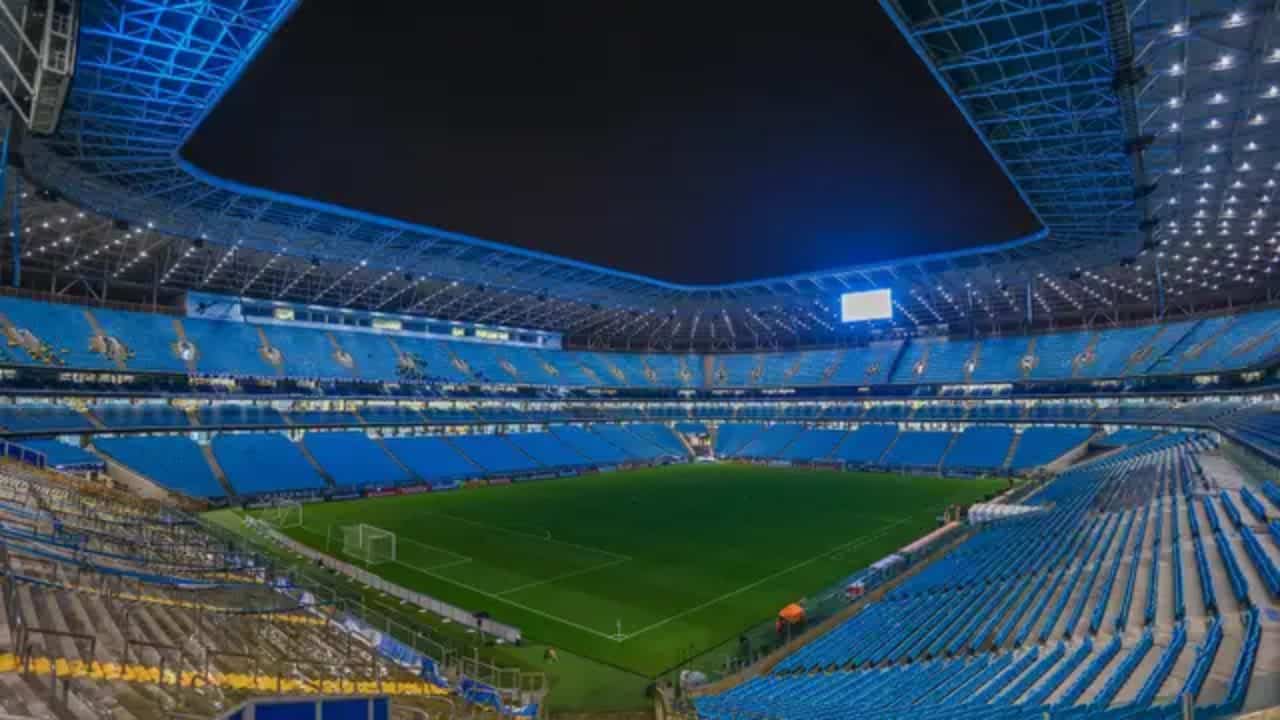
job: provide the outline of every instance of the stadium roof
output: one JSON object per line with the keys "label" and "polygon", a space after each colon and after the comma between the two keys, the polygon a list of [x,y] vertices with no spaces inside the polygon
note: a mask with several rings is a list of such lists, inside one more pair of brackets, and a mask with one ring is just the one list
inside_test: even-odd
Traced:
{"label": "stadium roof", "polygon": [[218,0],[203,3],[85,0],[74,84],[58,130],[50,137],[27,137],[21,149],[27,176],[42,189],[22,199],[24,262],[28,270],[49,273],[51,287],[128,285],[159,290],[197,289],[558,331],[579,344],[668,348],[747,348],[836,342],[866,335],[869,328],[841,326],[835,300],[844,291],[888,287],[895,291],[896,317],[876,330],[891,332],[945,325],[952,331],[1014,326],[1116,322],[1198,311],[1230,302],[1269,301],[1279,292],[1273,196],[1280,164],[1273,110],[1280,98],[1275,3],[1241,3],[1226,13],[1213,0],[881,0],[884,6],[1044,224],[1042,232],[985,248],[751,282],[711,286],[678,285],[241,185],[211,176],[182,160],[178,151],[296,5],[296,0]]}

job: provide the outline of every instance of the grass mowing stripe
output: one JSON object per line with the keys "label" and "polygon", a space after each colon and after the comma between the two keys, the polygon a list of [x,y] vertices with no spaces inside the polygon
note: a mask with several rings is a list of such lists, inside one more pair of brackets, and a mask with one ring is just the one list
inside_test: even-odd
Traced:
{"label": "grass mowing stripe", "polygon": [[741,594],[781,576],[807,566],[832,554],[864,545],[880,538],[896,527],[908,521],[906,517],[885,526],[875,533],[857,538],[833,549],[771,574],[756,581],[665,619],[626,635],[621,639],[624,641],[663,626],[673,621],[697,612]]}
{"label": "grass mowing stripe", "polygon": [[[817,593],[935,528],[935,507],[973,502],[1008,486],[1001,479],[964,479],[723,464],[670,466],[464,490],[307,505],[305,521],[312,527],[366,523],[394,532],[406,542],[397,563],[372,568],[390,581],[472,611],[490,611],[495,619],[519,627],[530,642],[548,642],[558,648],[651,677],[707,649],[720,647],[748,627],[769,619],[782,605]],[[293,529],[286,532],[320,550],[324,539]]]}
{"label": "grass mowing stripe", "polygon": [[631,561],[631,558],[620,558],[599,565],[586,568],[580,570],[567,572],[550,578],[531,582],[512,588],[498,592],[497,595],[503,596],[521,591],[575,577],[597,571]]}
{"label": "grass mowing stripe", "polygon": [[453,520],[470,524],[485,529],[523,537],[534,540],[562,545],[593,553],[609,556],[623,560],[631,560],[630,556],[592,547],[553,538],[549,530],[545,536],[481,522],[459,516],[437,512],[426,512],[427,515],[443,517]]}

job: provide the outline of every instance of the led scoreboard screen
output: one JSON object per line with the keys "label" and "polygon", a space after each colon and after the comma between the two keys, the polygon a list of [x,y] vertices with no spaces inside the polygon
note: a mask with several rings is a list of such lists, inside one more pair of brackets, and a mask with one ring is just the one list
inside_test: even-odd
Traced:
{"label": "led scoreboard screen", "polygon": [[892,306],[891,291],[886,289],[861,292],[846,293],[841,296],[841,318],[844,323],[885,319],[892,319]]}

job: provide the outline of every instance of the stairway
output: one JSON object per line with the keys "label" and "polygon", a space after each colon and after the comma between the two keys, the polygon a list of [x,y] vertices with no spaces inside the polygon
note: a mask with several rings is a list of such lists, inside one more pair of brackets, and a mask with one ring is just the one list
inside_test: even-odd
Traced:
{"label": "stairway", "polygon": [[285,375],[283,364],[283,354],[277,349],[275,358],[267,351],[273,347],[267,338],[263,327],[257,326],[255,329],[258,335],[260,343],[258,351],[263,358],[276,369],[276,375],[281,376]]}
{"label": "stairway", "polygon": [[1192,359],[1197,358],[1216,343],[1220,338],[1230,330],[1237,320],[1233,318],[1230,322],[1226,322],[1216,331],[1209,337],[1197,344],[1180,355],[1176,357],[1176,366],[1172,369],[1176,371],[1180,369],[1186,359]]}
{"label": "stairway", "polygon": [[223,488],[228,497],[234,498],[237,494],[213,452],[211,444],[200,444],[200,448],[215,478]]}
{"label": "stairway", "polygon": [[543,468],[546,465],[540,460],[524,450],[521,446],[516,443],[511,441],[505,434],[500,434],[499,437],[521,455],[527,458],[535,465]]}
{"label": "stairway", "polygon": [[1020,376],[1025,379],[1029,376],[1038,363],[1038,358],[1036,355],[1036,351],[1038,336],[1033,335],[1030,339],[1024,357],[1029,357],[1033,358],[1032,362],[1028,365],[1024,365],[1020,357],[1019,361]]}
{"label": "stairway", "polygon": [[[1143,363],[1151,358],[1152,349],[1156,342],[1165,334],[1168,329],[1169,325],[1161,325],[1153,336],[1142,346],[1129,355],[1121,372],[1121,376],[1126,376],[1132,373],[1140,373],[1144,368],[1138,368],[1134,366],[1140,363]],[[1154,364],[1149,362],[1147,365]]]}
{"label": "stairway", "polygon": [[830,380],[840,369],[848,354],[848,349],[844,348],[838,352],[834,361],[824,370],[822,378],[822,383],[827,384]]}
{"label": "stairway", "polygon": [[429,484],[425,479],[421,477],[405,464],[387,447],[381,435],[369,435],[370,439],[402,470],[417,483]]}
{"label": "stairway", "polygon": [[1006,456],[1000,466],[1001,469],[1008,470],[1015,456],[1023,435],[1022,433],[1015,433],[1013,441],[1011,443]]}
{"label": "stairway", "polygon": [[806,358],[806,353],[802,352],[796,354],[796,359],[791,365],[784,370],[783,375],[783,379],[789,383],[803,365]]}
{"label": "stairway", "polygon": [[180,318],[175,317],[171,319],[177,340],[177,343],[174,348],[175,355],[177,355],[177,348],[183,343],[189,344],[196,350],[192,357],[183,361],[186,366],[189,373],[194,374],[198,372],[197,362],[199,354],[199,348],[194,345],[187,337],[184,326]]}
{"label": "stairway", "polygon": [[885,449],[877,459],[875,465],[884,466],[886,459],[895,446],[898,441],[902,436],[902,432],[900,428],[898,434],[894,436],[893,440],[885,447]]}
{"label": "stairway", "polygon": [[929,361],[935,343],[925,343],[924,350],[920,358],[917,362],[911,369],[912,378],[917,381],[921,381],[923,377],[928,371]]}
{"label": "stairway", "polygon": [[469,462],[479,471],[482,473],[487,472],[487,468],[470,456],[459,446],[455,443],[449,442],[448,436],[441,436],[441,439],[451,447],[455,453]]}
{"label": "stairway", "polygon": [[127,370],[128,368],[123,358],[115,357],[106,351],[105,338],[110,337],[98,322],[96,318],[89,309],[85,308],[82,312],[87,322],[90,326],[95,338],[101,338],[103,345],[100,353],[113,362],[117,369],[122,370]]}
{"label": "stairway", "polygon": [[358,376],[358,369],[354,357],[343,348],[333,332],[326,332],[324,333],[332,348],[333,352],[333,357],[336,363],[344,368],[354,376]]}
{"label": "stairway", "polygon": [[88,421],[96,428],[100,430],[105,430],[109,428],[87,407],[81,411],[81,414],[85,416]]}
{"label": "stairway", "polygon": [[940,456],[936,469],[940,474],[949,454],[957,442],[960,436],[961,432],[952,432],[951,437],[944,451]]}
{"label": "stairway", "polygon": [[1076,378],[1080,377],[1080,373],[1082,368],[1096,361],[1095,353],[1097,344],[1101,338],[1101,332],[1094,332],[1091,336],[1085,350],[1072,360],[1072,377]]}
{"label": "stairway", "polygon": [[312,467],[324,480],[330,488],[337,487],[336,482],[332,476],[326,471],[312,454],[309,449],[301,439],[292,442]]}
{"label": "stairway", "polygon": [[981,352],[983,345],[982,340],[977,340],[969,357],[966,362],[964,370],[964,379],[966,384],[971,383],[974,370],[978,367],[980,360]]}
{"label": "stairway", "polygon": [[709,355],[699,356],[703,366],[703,374],[702,387],[707,388],[715,387],[715,360],[715,356]]}

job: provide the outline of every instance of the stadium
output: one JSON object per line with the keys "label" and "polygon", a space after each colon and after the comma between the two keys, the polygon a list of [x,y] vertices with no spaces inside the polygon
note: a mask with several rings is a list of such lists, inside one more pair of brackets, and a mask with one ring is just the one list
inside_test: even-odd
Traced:
{"label": "stadium", "polygon": [[181,151],[301,6],[301,0],[5,0],[0,6],[0,85],[6,97],[0,177],[8,235],[0,257],[0,719],[583,717],[786,720],[846,717],[1147,718],[1273,717],[1280,700],[1280,232],[1273,201],[1280,172],[1280,3],[1243,0],[880,0],[880,12],[1035,218],[1036,231],[971,247],[721,284],[679,283],[230,181],[187,160]]}

